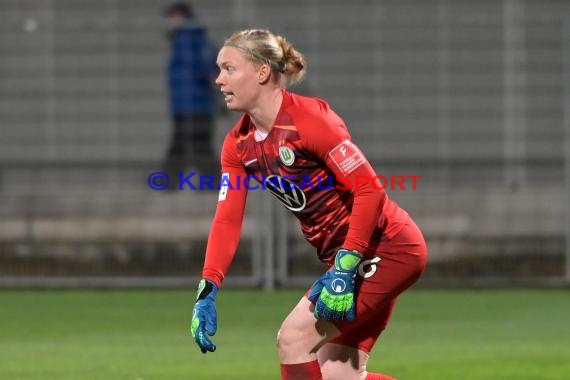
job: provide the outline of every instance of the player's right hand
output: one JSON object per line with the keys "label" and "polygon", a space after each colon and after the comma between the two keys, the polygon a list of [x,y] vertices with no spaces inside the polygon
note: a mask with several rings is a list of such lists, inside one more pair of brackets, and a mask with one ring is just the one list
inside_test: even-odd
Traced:
{"label": "player's right hand", "polygon": [[208,280],[202,279],[198,286],[196,301],[193,312],[191,327],[191,332],[192,336],[203,353],[214,352],[216,347],[209,337],[215,335],[217,328],[217,315],[215,303],[215,299],[217,294],[218,288],[214,283]]}

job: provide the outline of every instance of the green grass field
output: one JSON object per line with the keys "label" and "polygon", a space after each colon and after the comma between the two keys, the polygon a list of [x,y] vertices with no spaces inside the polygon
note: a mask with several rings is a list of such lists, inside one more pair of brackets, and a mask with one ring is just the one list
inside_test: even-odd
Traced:
{"label": "green grass field", "polygon": [[[194,294],[190,291],[0,291],[0,380],[96,380],[279,379],[279,369],[275,344],[275,335],[281,321],[301,295],[303,291],[269,292],[223,290],[218,299],[219,330],[215,340],[219,350],[213,354],[202,355],[189,336],[188,329]],[[393,316],[391,324],[378,343],[369,364],[369,370],[384,372],[403,380],[570,380],[570,291],[553,290],[473,291],[443,291],[421,290],[408,292],[402,296]]]}

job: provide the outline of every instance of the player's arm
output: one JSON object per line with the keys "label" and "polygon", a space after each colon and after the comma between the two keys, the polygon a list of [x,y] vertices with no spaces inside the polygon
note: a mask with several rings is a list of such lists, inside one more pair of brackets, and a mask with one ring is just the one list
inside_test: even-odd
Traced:
{"label": "player's arm", "polygon": [[365,253],[368,247],[368,242],[378,222],[383,203],[386,196],[384,191],[372,185],[372,180],[378,175],[359,148],[354,144],[342,119],[322,102],[320,114],[313,114],[304,118],[299,131],[304,145],[324,162],[333,174],[340,187],[352,192],[354,199],[347,236],[344,241],[343,248]]}
{"label": "player's arm", "polygon": [[311,127],[300,129],[304,132],[300,135],[305,141],[305,145],[324,162],[333,174],[336,180],[342,183],[346,190],[352,192],[354,198],[348,232],[342,248],[337,252],[333,267],[316,281],[311,290],[309,298],[312,302],[316,303],[315,314],[317,318],[336,321],[344,319],[355,320],[354,285],[354,279],[361,260],[368,246],[368,242],[372,233],[378,222],[380,210],[385,197],[385,193],[372,186],[371,181],[376,175],[375,171],[358,147],[352,141],[344,123],[326,104],[322,104],[321,115],[314,115],[306,120]]}
{"label": "player's arm", "polygon": [[244,171],[239,171],[227,166],[222,168],[221,188],[216,211],[209,234],[202,277],[212,282],[219,288],[232,261],[240,240],[247,194],[247,184],[244,185],[244,181],[247,175]]}
{"label": "player's arm", "polygon": [[192,320],[191,331],[193,337],[203,353],[215,351],[216,347],[209,337],[216,333],[217,325],[217,314],[215,304],[215,299],[219,288],[232,261],[240,239],[247,193],[247,187],[243,184],[246,174],[235,150],[235,141],[229,134],[222,150],[222,172],[221,189],[219,195],[217,207],[208,239],[205,261],[202,273],[202,279],[199,284]]}

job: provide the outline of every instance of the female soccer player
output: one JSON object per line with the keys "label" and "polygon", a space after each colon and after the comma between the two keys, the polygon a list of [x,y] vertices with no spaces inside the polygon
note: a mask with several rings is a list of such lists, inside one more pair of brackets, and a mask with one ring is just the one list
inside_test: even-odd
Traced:
{"label": "female soccer player", "polygon": [[353,142],[343,120],[321,99],[300,96],[287,91],[286,85],[300,80],[305,72],[304,58],[290,43],[266,30],[253,29],[236,33],[226,40],[218,55],[217,62],[221,71],[216,82],[224,96],[228,109],[244,113],[227,135],[222,150],[222,187],[208,242],[203,270],[192,320],[191,333],[203,353],[217,349],[210,338],[217,331],[215,297],[234,256],[240,236],[247,194],[246,177],[256,177],[298,218],[305,237],[316,249],[319,259],[329,265],[329,270],[318,279],[283,322],[277,337],[282,380],[301,379],[305,380],[330,379],[393,379],[387,376],[367,372],[366,365],[371,349],[388,322],[397,297],[420,277],[426,265],[427,251],[423,236],[408,214],[392,201],[374,180],[376,173],[363,154]]}

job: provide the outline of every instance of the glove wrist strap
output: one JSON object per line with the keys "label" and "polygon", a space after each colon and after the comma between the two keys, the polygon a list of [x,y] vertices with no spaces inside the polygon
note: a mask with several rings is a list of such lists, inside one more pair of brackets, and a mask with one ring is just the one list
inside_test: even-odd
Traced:
{"label": "glove wrist strap", "polygon": [[196,301],[198,301],[204,299],[208,297],[215,299],[217,292],[218,289],[216,285],[210,281],[203,279],[199,282],[196,297]]}
{"label": "glove wrist strap", "polygon": [[341,271],[351,271],[355,269],[358,265],[362,259],[362,255],[358,252],[353,250],[340,249],[337,253],[335,259],[335,263],[334,265],[336,270]]}

